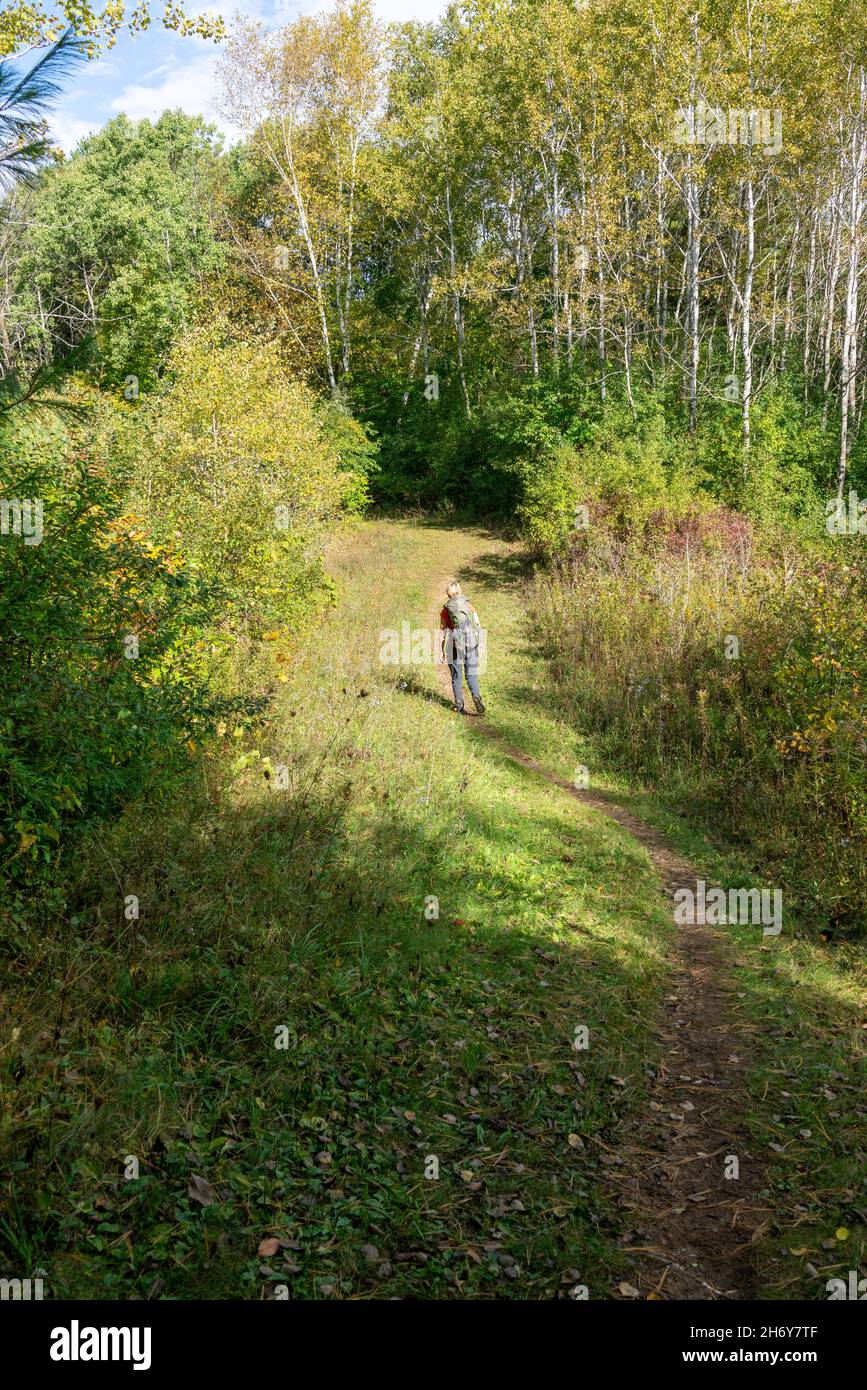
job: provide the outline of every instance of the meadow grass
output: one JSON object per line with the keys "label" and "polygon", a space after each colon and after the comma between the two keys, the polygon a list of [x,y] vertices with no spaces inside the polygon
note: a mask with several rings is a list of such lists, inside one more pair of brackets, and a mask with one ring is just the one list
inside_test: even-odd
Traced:
{"label": "meadow grass", "polygon": [[[809,917],[794,911],[783,878],[768,879],[762,844],[733,844],[727,826],[721,826],[685,768],[668,768],[664,785],[649,785],[628,771],[628,750],[617,746],[616,733],[598,731],[571,681],[526,677],[526,671],[545,671],[532,660],[546,639],[528,623],[515,675],[499,693],[498,715],[511,741],[561,777],[572,778],[578,764],[588,768],[591,786],[613,794],[622,805],[654,827],[693,863],[699,876],[726,888],[783,883],[783,930],[779,937],[763,939],[760,927],[734,924],[723,929],[724,956],[749,1020],[749,1094],[743,1098],[748,1129],[754,1144],[752,1159],[764,1167],[772,1213],[756,1249],[759,1297],[794,1299],[825,1299],[827,1279],[867,1268],[867,1200],[865,1106],[867,1075],[867,978],[862,947],[855,941],[822,937]],[[530,587],[528,607],[537,612],[540,575]],[[810,867],[798,864],[798,877]]]}
{"label": "meadow grass", "polygon": [[[9,1271],[43,1267],[50,1296],[259,1299],[282,1283],[293,1297],[557,1297],[582,1282],[592,1298],[609,1296],[622,1260],[604,1170],[617,1161],[621,1118],[641,1096],[670,930],[646,853],[620,830],[516,766],[449,711],[431,668],[380,665],[380,629],[428,623],[434,583],[457,571],[497,636],[485,688],[497,721],[501,690],[526,673],[515,641],[514,551],[495,540],[451,529],[386,522],[360,525],[333,546],[328,565],[338,587],[335,611],[277,676],[267,654],[251,654],[247,680],[276,690],[267,718],[238,721],[194,771],[185,798],[157,807],[136,805],[76,863],[67,920],[46,923],[3,991],[16,1032],[5,1041],[3,1084],[7,1211],[2,1231]],[[123,916],[128,894],[139,899],[139,919]],[[579,1026],[589,1028],[589,1049],[573,1048]],[[138,1159],[138,1180],[123,1174]]]}
{"label": "meadow grass", "polygon": [[[564,686],[551,680],[525,600],[526,570],[520,551],[493,536],[417,522],[376,521],[351,528],[330,549],[337,606],[290,661],[278,667],[267,648],[249,654],[244,681],[274,694],[266,718],[239,718],[193,770],[185,797],[160,806],[136,805],[70,867],[69,909],[63,921],[46,921],[2,982],[11,1029],[2,1054],[5,1272],[45,1268],[50,1296],[261,1299],[283,1284],[291,1297],[561,1297],[582,1283],[592,1297],[610,1297],[624,1269],[625,1218],[615,1209],[605,1170],[622,1162],[623,1120],[642,1103],[674,929],[645,850],[616,825],[508,759],[508,743],[570,780],[578,764],[685,852],[710,882],[747,883],[751,866],[653,793],[610,770]],[[782,936],[765,943],[754,928],[730,928],[723,953],[751,1016],[749,1092],[743,1099],[757,1162],[766,1163],[774,1211],[758,1247],[761,1295],[824,1299],[826,1278],[864,1265],[863,1109],[857,1069],[863,1058],[863,983],[854,948],[815,941],[787,918]],[[431,666],[380,664],[380,630],[429,625],[437,590],[456,573],[489,631],[490,666],[481,683],[498,742],[452,714]],[[136,893],[141,916],[127,921],[123,901]],[[579,1026],[589,1028],[589,1049],[573,1048]],[[140,1178],[124,1177],[136,1157]]]}

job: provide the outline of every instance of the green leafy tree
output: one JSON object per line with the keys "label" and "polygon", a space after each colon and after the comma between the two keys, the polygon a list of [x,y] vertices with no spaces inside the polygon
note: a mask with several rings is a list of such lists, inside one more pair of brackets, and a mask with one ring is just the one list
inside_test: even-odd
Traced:
{"label": "green leafy tree", "polygon": [[126,384],[129,396],[152,385],[176,334],[189,323],[197,296],[222,259],[208,216],[208,187],[217,161],[218,143],[212,129],[199,119],[168,111],[155,123],[116,117],[99,133],[85,140],[70,159],[48,171],[33,199],[30,227],[16,271],[21,287],[14,310],[28,352],[44,360],[93,336],[98,344],[103,381],[114,386]]}
{"label": "green leafy tree", "polygon": [[261,631],[263,626],[300,621],[320,590],[320,549],[328,529],[346,509],[363,506],[371,447],[366,435],[333,404],[325,407],[303,382],[288,380],[276,345],[234,338],[224,321],[193,329],[179,340],[170,357],[163,391],[146,406],[147,442],[137,486],[143,511],[154,530],[179,540],[197,570],[222,586],[227,601],[223,616],[232,626]]}

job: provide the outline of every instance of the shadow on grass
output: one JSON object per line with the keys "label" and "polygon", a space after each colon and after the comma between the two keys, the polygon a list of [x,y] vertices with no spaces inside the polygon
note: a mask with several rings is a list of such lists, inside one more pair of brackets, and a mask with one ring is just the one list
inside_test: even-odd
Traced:
{"label": "shadow on grass", "polygon": [[531,578],[533,571],[532,563],[524,552],[490,552],[476,557],[472,563],[461,568],[461,582],[469,585],[477,583],[487,588],[508,588],[518,586]]}
{"label": "shadow on grass", "polygon": [[[483,783],[436,816],[391,806],[392,785],[365,786],[381,805],[349,818],[356,790],[342,781],[283,804],[272,796],[214,824],[210,807],[176,808],[174,822],[136,836],[122,873],[134,876],[143,911],[136,930],[119,941],[117,904],[109,878],[95,901],[78,900],[76,928],[64,922],[34,958],[36,1000],[21,1046],[27,1061],[5,1141],[2,1180],[13,1197],[4,1271],[45,1264],[52,1296],[256,1298],[273,1283],[287,1281],[295,1297],[555,1297],[580,1248],[583,1278],[606,1295],[614,1218],[597,1157],[615,1142],[625,1097],[611,1095],[608,1073],[624,1071],[624,1048],[639,1087],[653,1002],[646,977],[657,934],[647,923],[633,929],[646,945],[626,961],[617,942],[580,927],[572,871],[556,855],[569,836],[569,813],[491,812]],[[576,1018],[590,1027],[597,1044],[578,1061],[572,1044]],[[264,1260],[255,1250],[270,1231],[294,1245]],[[204,1207],[190,1196],[192,1173],[206,1181],[214,1200]],[[642,867],[638,853],[624,878],[636,893]],[[37,1037],[48,1028],[58,1033],[49,1060]],[[140,1179],[123,1180],[129,1154],[140,1160]],[[425,1181],[427,1155],[436,1156],[441,1181]],[[564,913],[576,944],[553,937]],[[536,856],[551,855],[549,876],[537,873]],[[439,917],[424,915],[430,894],[439,899]],[[581,1151],[565,1143],[576,1130],[583,1136]],[[375,1265],[363,1252],[372,1243],[381,1254]],[[504,1253],[520,1271],[505,1278]]]}
{"label": "shadow on grass", "polygon": [[[294,1297],[557,1298],[580,1250],[581,1277],[596,1298],[611,1296],[618,1220],[600,1161],[620,1145],[622,1114],[642,1099],[644,1067],[656,1060],[652,1032],[663,969],[664,911],[653,914],[653,876],[639,847],[552,794],[539,804],[537,773],[513,768],[512,791],[528,790],[527,802],[496,800],[496,781],[463,787],[440,809],[421,787],[413,812],[404,804],[413,784],[362,776],[356,766],[284,803],[272,793],[214,822],[212,806],[192,803],[157,829],[139,826],[122,871],[135,882],[144,911],[135,931],[124,935],[112,880],[37,943],[23,973],[31,1007],[21,1011],[11,982],[3,984],[25,1029],[4,1081],[12,1097],[0,1178],[9,1197],[1,1265],[10,1278],[45,1265],[51,1296],[253,1299],[284,1281]],[[773,975],[756,977],[757,1001],[774,1029],[790,1028]],[[821,1053],[802,1070],[805,1108],[828,1063]],[[819,1014],[831,1000],[811,985],[800,990],[801,1006]],[[571,1045],[576,1022],[587,1024],[595,1045],[578,1058]],[[205,1207],[190,1195],[193,1173],[207,1184],[214,1199]],[[275,1234],[291,1244],[258,1257],[259,1242]],[[123,1177],[129,1153],[141,1161],[140,1179]],[[833,1170],[822,1165],[823,1186],[833,1202]],[[438,1181],[424,1177],[429,1157],[437,1158]],[[611,1073],[628,1083],[612,1094]],[[779,1159],[785,1182],[795,1165]],[[433,895],[440,915],[424,915]]]}
{"label": "shadow on grass", "polygon": [[476,537],[489,540],[511,542],[518,539],[518,530],[515,524],[507,519],[494,517],[480,518],[471,514],[454,513],[446,515],[409,508],[378,506],[370,514],[371,519],[402,521],[424,530],[435,530],[471,533]]}
{"label": "shadow on grass", "polygon": [[420,699],[427,703],[437,705],[450,711],[454,709],[453,700],[442,693],[439,689],[419,678],[414,669],[407,672],[402,672],[394,687],[399,694]]}

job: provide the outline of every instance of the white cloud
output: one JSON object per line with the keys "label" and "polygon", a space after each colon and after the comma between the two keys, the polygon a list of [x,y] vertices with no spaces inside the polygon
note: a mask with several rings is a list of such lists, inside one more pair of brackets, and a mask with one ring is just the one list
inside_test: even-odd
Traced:
{"label": "white cloud", "polygon": [[120,70],[120,65],[116,60],[107,58],[100,58],[89,61],[86,70],[89,77],[97,76],[104,77],[111,77],[119,74]]}
{"label": "white cloud", "polygon": [[134,120],[145,118],[156,119],[167,109],[181,109],[191,115],[200,115],[213,122],[231,139],[238,139],[238,132],[221,118],[215,108],[219,87],[216,72],[217,55],[213,52],[169,69],[161,82],[149,86],[146,82],[130,84],[109,103],[112,113],[124,113]]}
{"label": "white cloud", "polygon": [[162,63],[146,72],[143,76],[143,82],[147,83],[172,71],[176,63],[169,61]]}
{"label": "white cloud", "polygon": [[83,120],[61,110],[54,113],[51,123],[50,133],[52,138],[63,150],[65,154],[70,155],[81,139],[99,129],[102,123],[99,119]]}

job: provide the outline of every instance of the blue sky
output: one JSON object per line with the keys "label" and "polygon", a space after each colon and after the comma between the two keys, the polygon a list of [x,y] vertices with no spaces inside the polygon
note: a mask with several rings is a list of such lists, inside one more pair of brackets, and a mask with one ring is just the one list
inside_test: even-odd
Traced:
{"label": "blue sky", "polygon": [[[216,90],[215,67],[221,46],[194,38],[181,38],[164,29],[156,17],[149,30],[135,38],[122,34],[115,46],[79,70],[55,110],[51,134],[68,154],[82,137],[98,129],[121,111],[133,119],[157,117],[163,110],[179,108],[213,121],[231,140],[235,133],[218,115],[213,105]],[[187,14],[209,11],[222,14],[227,21],[238,11],[275,27],[288,22],[299,13],[331,8],[320,0],[230,0],[226,5],[186,6]],[[385,20],[432,19],[445,10],[447,0],[375,0],[376,12]],[[160,0],[153,0],[152,9],[156,16],[161,12]]]}

